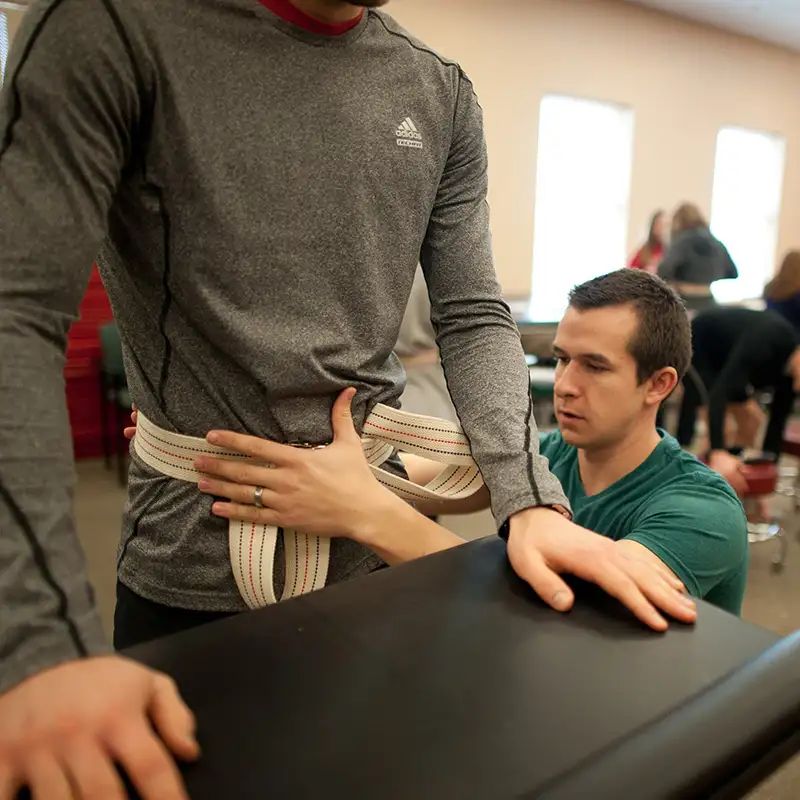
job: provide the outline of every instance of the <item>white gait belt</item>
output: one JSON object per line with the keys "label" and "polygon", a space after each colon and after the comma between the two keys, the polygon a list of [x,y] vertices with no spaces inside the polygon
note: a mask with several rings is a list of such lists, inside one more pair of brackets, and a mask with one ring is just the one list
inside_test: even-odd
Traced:
{"label": "white gait belt", "polygon": [[[365,422],[362,439],[364,453],[376,479],[395,494],[412,503],[425,500],[441,503],[444,511],[451,502],[470,496],[483,486],[483,479],[471,455],[468,439],[458,425],[444,420],[407,413],[378,404]],[[279,533],[284,534],[285,578],[282,600],[308,593],[324,586],[327,578],[331,539],[246,521],[230,519],[229,524],[229,545],[231,565],[240,594],[249,607],[255,609],[277,602],[273,582],[274,559]],[[202,476],[194,467],[195,459],[202,455],[237,461],[256,461],[250,457],[212,445],[204,439],[169,432],[157,427],[139,412],[136,434],[133,440],[135,452],[144,463],[165,476],[196,484]],[[389,473],[381,467],[396,449],[421,456],[444,465],[439,473],[424,487]]]}

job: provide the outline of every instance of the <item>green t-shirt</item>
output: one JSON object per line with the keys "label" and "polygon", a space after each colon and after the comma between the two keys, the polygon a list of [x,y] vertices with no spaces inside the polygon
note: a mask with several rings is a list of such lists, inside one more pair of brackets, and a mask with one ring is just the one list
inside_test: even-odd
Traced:
{"label": "green t-shirt", "polygon": [[559,479],[571,504],[576,524],[616,540],[629,539],[639,542],[662,560],[683,582],[690,593],[734,614],[740,614],[745,588],[749,558],[746,518],[740,500],[724,479],[681,448],[674,438],[661,431],[662,441],[640,466],[599,494],[587,497],[580,474],[577,449],[565,443],[559,431],[540,436],[541,453],[548,458],[551,470]]}

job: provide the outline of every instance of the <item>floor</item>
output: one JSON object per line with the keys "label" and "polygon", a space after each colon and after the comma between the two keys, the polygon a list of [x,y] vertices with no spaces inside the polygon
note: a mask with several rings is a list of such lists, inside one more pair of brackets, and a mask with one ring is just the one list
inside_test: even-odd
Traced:
{"label": "floor", "polygon": [[[101,461],[84,461],[79,464],[79,482],[76,497],[76,515],[78,530],[87,555],[90,575],[95,587],[104,622],[109,633],[112,629],[115,576],[115,556],[120,514],[125,501],[125,493],[116,482],[115,473],[105,470]],[[775,575],[770,569],[770,560],[774,550],[771,542],[753,546],[752,560],[744,613],[746,619],[784,636],[800,628],[800,516],[789,527],[789,551],[786,569]],[[787,765],[751,795],[752,800],[796,800],[800,795],[800,757]],[[443,522],[452,530],[467,539],[480,538],[493,528],[488,512],[465,517],[444,518]]]}

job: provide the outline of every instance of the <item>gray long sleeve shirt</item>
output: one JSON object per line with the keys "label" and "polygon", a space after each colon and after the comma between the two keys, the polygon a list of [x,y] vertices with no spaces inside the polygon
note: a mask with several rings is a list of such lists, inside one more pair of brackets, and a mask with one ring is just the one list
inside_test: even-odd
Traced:
{"label": "gray long sleeve shirt", "polygon": [[[452,397],[488,485],[498,523],[525,507],[568,502],[539,454],[520,339],[499,290],[493,269],[487,203],[487,159],[479,104],[463,71],[408,35],[389,16],[370,9],[355,28],[335,38],[308,33],[279,19],[256,0],[39,0],[28,12],[12,51],[0,108],[0,691],[43,667],[106,648],[75,532],[71,495],[74,477],[62,373],[66,337],[96,256],[121,331],[132,396],[145,414],[161,427],[200,437],[216,426],[283,441],[329,441],[331,401],[346,386],[357,386],[356,423],[378,402],[397,404],[404,378],[393,348],[419,259],[433,299],[433,318]],[[227,523],[210,515],[210,501],[193,486],[156,475],[134,457],[121,539],[119,574],[124,584],[153,601],[198,610],[243,610],[228,562]],[[331,581],[375,568],[377,557],[347,539],[333,541]]]}

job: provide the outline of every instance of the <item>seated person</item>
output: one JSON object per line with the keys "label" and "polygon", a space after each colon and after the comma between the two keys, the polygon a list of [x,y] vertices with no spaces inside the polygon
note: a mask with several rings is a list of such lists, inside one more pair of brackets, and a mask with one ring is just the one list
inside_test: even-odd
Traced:
{"label": "seated person", "polygon": [[[678,620],[693,620],[692,602],[680,596],[681,608],[667,589],[682,585],[691,593],[736,614],[740,611],[748,564],[747,532],[742,506],[729,485],[655,426],[656,411],[687,369],[691,355],[689,323],[679,297],[660,280],[642,271],[626,269],[593,280],[572,290],[569,308],[558,329],[554,347],[558,361],[554,402],[561,431],[541,436],[541,447],[573,506],[575,522],[597,533],[586,531],[587,541],[602,535],[608,552],[656,570],[664,582],[648,598]],[[299,529],[320,536],[348,536],[372,548],[389,563],[398,563],[461,544],[463,540],[424,516],[439,512],[434,506],[413,508],[381,486],[370,472],[348,410],[354,390],[346,390],[334,406],[335,442],[323,451],[302,451],[230,432],[215,432],[217,444],[278,466],[269,469],[204,458],[201,490],[231,502],[219,501],[212,506],[214,514]],[[544,582],[554,594],[553,607],[568,609],[572,594],[556,572],[582,572],[561,561],[555,548],[527,563],[529,551],[515,546],[514,537],[509,542],[509,558],[516,571],[541,591]],[[416,483],[425,484],[439,471],[438,465],[416,457],[405,458],[409,474]],[[254,485],[266,487],[267,509],[251,506]],[[488,505],[486,493],[465,500],[462,512]]]}
{"label": "seated person", "polygon": [[728,451],[724,431],[726,411],[730,409],[738,420],[747,415],[747,406],[753,402],[750,396],[753,390],[773,392],[769,420],[761,449],[766,457],[776,459],[780,456],[785,425],[792,410],[795,392],[800,385],[800,359],[797,348],[795,331],[789,322],[773,311],[760,311],[739,307],[720,306],[700,313],[692,320],[693,354],[692,369],[686,381],[677,434],[678,442],[685,447],[692,442],[698,408],[706,407],[709,443],[708,464],[724,476],[741,495],[747,488],[742,474],[743,460]]}
{"label": "seated person", "polygon": [[728,251],[722,243],[711,234],[708,224],[699,209],[694,204],[684,203],[674,213],[672,223],[672,238],[664,256],[658,267],[657,274],[674,287],[680,294],[689,312],[697,312],[716,304],[711,292],[711,285],[718,280],[734,279],[738,278],[738,271]]}

